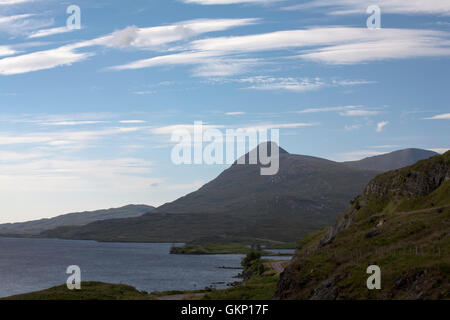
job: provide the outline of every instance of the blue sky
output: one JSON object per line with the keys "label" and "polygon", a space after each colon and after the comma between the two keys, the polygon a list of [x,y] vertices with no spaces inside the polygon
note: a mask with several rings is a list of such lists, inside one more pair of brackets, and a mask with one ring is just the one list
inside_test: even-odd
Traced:
{"label": "blue sky", "polygon": [[[193,191],[219,174],[226,166],[188,165],[176,166],[169,161],[173,144],[170,140],[171,127],[191,125],[197,120],[216,128],[244,128],[261,126],[280,129],[280,145],[291,153],[313,155],[339,161],[352,160],[409,147],[431,149],[442,152],[449,148],[450,1],[446,0],[419,1],[401,0],[362,1],[358,0],[298,1],[226,0],[102,1],[0,0],[0,200],[2,204],[0,222],[22,221],[76,211],[118,206],[132,203],[161,204]],[[368,30],[366,8],[374,3],[381,8],[381,30]],[[67,7],[74,4],[81,8],[81,30],[66,29]]]}

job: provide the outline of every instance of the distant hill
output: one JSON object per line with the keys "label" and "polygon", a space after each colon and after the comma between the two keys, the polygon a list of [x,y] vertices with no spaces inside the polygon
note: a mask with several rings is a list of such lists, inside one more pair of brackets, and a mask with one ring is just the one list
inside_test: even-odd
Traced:
{"label": "distant hill", "polygon": [[0,235],[36,235],[46,230],[52,229],[63,226],[77,226],[84,225],[100,220],[135,217],[140,216],[153,210],[155,207],[144,205],[128,205],[118,208],[100,210],[65,214],[53,218],[17,223],[0,224]]}
{"label": "distant hill", "polygon": [[196,191],[159,207],[150,213],[138,218],[100,221],[81,227],[64,227],[44,232],[42,236],[75,239],[90,239],[106,241],[154,241],[187,242],[202,238],[216,239],[265,239],[271,241],[294,241],[301,235],[330,224],[340,211],[345,209],[351,199],[362,191],[365,184],[379,172],[354,168],[347,165],[315,157],[291,154],[280,148],[280,169],[277,175],[269,176],[260,176],[260,166],[233,164],[216,178]]}
{"label": "distant hill", "polygon": [[[281,275],[275,298],[280,299],[450,299],[449,271],[450,267],[450,151],[404,168],[379,175],[368,184],[361,196],[354,199],[349,208],[340,216],[332,227],[306,236],[300,241],[299,248],[288,266]],[[367,290],[366,281],[369,276],[366,272],[368,265],[378,265],[381,270],[381,290]]]}
{"label": "distant hill", "polygon": [[438,155],[438,153],[431,151],[427,150],[410,148],[396,151],[384,154],[366,158],[358,161],[353,161],[343,162],[346,164],[353,167],[363,169],[376,170],[385,172],[386,171],[393,170],[408,166],[413,164],[420,160],[428,159],[430,157]]}

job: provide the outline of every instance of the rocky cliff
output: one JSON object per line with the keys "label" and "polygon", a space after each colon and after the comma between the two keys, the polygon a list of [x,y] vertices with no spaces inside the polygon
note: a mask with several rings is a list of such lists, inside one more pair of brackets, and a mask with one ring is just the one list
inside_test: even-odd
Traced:
{"label": "rocky cliff", "polygon": [[[374,178],[365,188],[363,194],[352,201],[348,210],[341,215],[333,226],[305,237],[301,241],[295,256],[281,277],[274,297],[280,299],[429,299],[450,298],[449,276],[450,268],[450,151],[445,154],[418,162],[414,165],[382,174]],[[369,290],[366,285],[366,281],[369,276],[366,272],[368,265],[378,265],[381,270],[382,286],[380,290]]]}

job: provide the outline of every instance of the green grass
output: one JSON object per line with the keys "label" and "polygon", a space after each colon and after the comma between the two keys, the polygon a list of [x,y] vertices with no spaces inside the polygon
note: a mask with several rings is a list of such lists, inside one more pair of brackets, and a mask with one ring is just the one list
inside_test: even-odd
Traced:
{"label": "green grass", "polygon": [[66,285],[57,286],[41,291],[18,295],[13,296],[3,299],[6,300],[150,300],[155,298],[143,291],[139,291],[135,288],[131,286],[120,284],[111,284],[99,282],[81,282],[81,290],[69,290]]}
{"label": "green grass", "polygon": [[214,290],[204,295],[203,300],[266,300],[271,298],[275,291],[277,285],[278,277],[279,276],[274,275],[270,276],[262,276],[253,278],[245,282],[245,284],[227,289],[221,290]]}
{"label": "green grass", "polygon": [[[252,252],[250,245],[246,245],[242,243],[204,243],[200,244],[187,244],[183,246],[175,246],[171,248],[170,253],[173,254],[247,254]],[[293,254],[271,252],[262,250],[261,253],[262,255],[271,256],[282,256],[284,255],[289,256]],[[292,243],[280,243],[277,249],[292,248]]]}
{"label": "green grass", "polygon": [[230,243],[226,244],[218,243],[203,243],[205,244],[198,245],[188,244],[188,245],[173,247],[171,248],[170,253],[175,254],[246,254],[252,251],[251,248],[245,245],[237,243]]}

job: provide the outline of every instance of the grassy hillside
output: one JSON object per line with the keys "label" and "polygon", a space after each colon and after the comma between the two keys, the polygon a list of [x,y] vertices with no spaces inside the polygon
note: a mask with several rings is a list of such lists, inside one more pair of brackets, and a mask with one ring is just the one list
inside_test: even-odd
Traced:
{"label": "grassy hillside", "polygon": [[57,286],[41,291],[18,295],[13,296],[6,298],[0,300],[142,300],[153,299],[153,297],[144,292],[139,291],[131,286],[119,284],[111,284],[99,282],[81,282],[81,290],[68,290],[66,285]]}
{"label": "grassy hillside", "polygon": [[[421,161],[411,166],[379,175],[368,184],[362,196],[355,198],[349,209],[340,216],[334,226],[303,238],[294,258],[280,279],[275,297],[281,299],[450,299],[450,269],[450,151],[445,154]],[[381,269],[381,290],[367,290],[366,281],[369,276],[366,272],[367,265],[377,264]]]}

